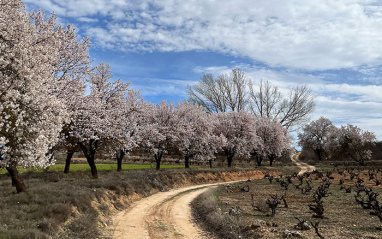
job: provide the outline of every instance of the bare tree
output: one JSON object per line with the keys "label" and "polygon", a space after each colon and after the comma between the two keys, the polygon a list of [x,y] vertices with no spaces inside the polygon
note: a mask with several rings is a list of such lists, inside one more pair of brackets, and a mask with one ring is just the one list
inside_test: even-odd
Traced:
{"label": "bare tree", "polygon": [[257,88],[253,85],[251,80],[240,69],[232,69],[232,73],[219,75],[215,78],[210,74],[206,74],[201,77],[201,81],[197,84],[193,86],[188,86],[187,93],[190,101],[203,106],[210,112],[246,111],[258,116],[264,116],[277,121],[284,127],[290,130],[294,127],[307,122],[309,114],[313,112],[315,106],[314,101],[314,97],[310,89],[305,85],[300,85],[290,90],[288,95],[282,95],[278,87],[273,86],[267,81],[261,81]]}
{"label": "bare tree", "polygon": [[315,107],[314,98],[310,89],[305,85],[301,85],[291,89],[287,97],[283,97],[283,96],[277,87],[271,85],[269,81],[261,81],[257,91],[256,92],[251,82],[249,85],[249,92],[250,98],[249,109],[254,115],[261,116],[265,116],[269,118],[277,120],[281,125],[289,129],[304,123],[308,120],[308,115],[313,112]]}
{"label": "bare tree", "polygon": [[209,112],[217,112],[215,113],[233,111],[238,112],[246,109],[248,102],[248,94],[247,85],[249,84],[249,80],[244,73],[238,69],[232,69],[231,74],[222,74],[214,78],[212,74],[206,74],[201,77],[201,82],[200,82],[194,86],[188,86],[187,93],[191,102],[204,106]]}

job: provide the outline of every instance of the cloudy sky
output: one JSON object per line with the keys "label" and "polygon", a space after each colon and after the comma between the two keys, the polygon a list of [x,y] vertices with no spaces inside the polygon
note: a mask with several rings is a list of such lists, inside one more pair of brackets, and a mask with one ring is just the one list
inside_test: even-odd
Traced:
{"label": "cloudy sky", "polygon": [[111,64],[112,70],[115,77],[131,82],[133,88],[141,90],[144,98],[151,102],[166,100],[176,102],[186,98],[185,87],[196,83],[204,73],[217,74],[227,72],[232,68],[240,68],[256,83],[261,79],[271,81],[273,85],[286,89],[302,84],[310,85],[316,97],[316,111],[312,116],[312,120],[323,116],[330,119],[337,125],[349,123],[355,124],[366,130],[375,132],[379,140],[382,139],[382,3],[377,0],[268,0],[261,1],[234,0],[156,0],[24,0],[28,10],[42,9],[48,13],[54,11],[58,18],[60,24],[74,24],[80,37],[90,36],[92,44],[90,54],[96,63],[103,61]]}

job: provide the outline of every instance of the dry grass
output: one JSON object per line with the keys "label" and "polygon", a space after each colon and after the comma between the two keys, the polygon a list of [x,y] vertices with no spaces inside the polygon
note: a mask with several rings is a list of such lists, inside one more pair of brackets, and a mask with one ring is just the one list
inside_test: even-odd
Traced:
{"label": "dry grass", "polygon": [[219,195],[221,191],[221,186],[217,189],[213,189],[206,192],[197,197],[192,203],[191,205],[193,209],[193,214],[196,219],[196,221],[204,230],[217,238],[226,239],[244,238],[248,235],[243,231],[246,226],[246,222],[243,220],[222,211],[218,205],[217,207],[217,201],[219,201]]}
{"label": "dry grass", "polygon": [[58,172],[27,172],[20,175],[28,188],[27,193],[14,194],[15,189],[11,185],[11,181],[8,175],[0,175],[0,238],[8,238],[12,239],[23,238],[96,238],[102,236],[102,228],[106,227],[113,212],[126,208],[132,201],[151,194],[160,190],[167,190],[174,187],[195,184],[200,184],[215,181],[223,181],[241,177],[245,180],[250,172],[237,169],[229,173],[224,169],[168,169],[159,171],[153,170],[137,170],[117,172],[113,171],[105,171],[99,172],[100,179],[92,179],[88,171],[78,171],[65,174]]}

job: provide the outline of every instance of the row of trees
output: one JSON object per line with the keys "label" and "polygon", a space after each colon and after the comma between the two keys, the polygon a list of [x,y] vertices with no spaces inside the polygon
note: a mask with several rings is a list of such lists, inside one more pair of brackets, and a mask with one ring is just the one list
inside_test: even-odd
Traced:
{"label": "row of trees", "polygon": [[[0,37],[0,166],[7,169],[18,192],[24,191],[25,187],[18,175],[17,166],[32,167],[46,167],[54,163],[54,151],[64,149],[67,153],[65,172],[69,172],[71,159],[75,151],[81,150],[86,158],[94,178],[98,177],[95,161],[96,151],[105,150],[116,156],[119,170],[124,156],[137,146],[143,147],[154,155],[159,170],[162,157],[172,148],[183,154],[187,168],[191,157],[200,160],[213,158],[216,152],[224,152],[230,167],[235,155],[254,155],[260,164],[263,158],[268,157],[272,165],[273,160],[289,147],[289,140],[286,129],[278,122],[271,118],[253,115],[245,112],[240,109],[236,112],[207,113],[204,107],[188,102],[182,102],[175,105],[164,101],[159,104],[151,104],[142,99],[139,93],[129,89],[129,84],[119,80],[111,82],[112,76],[109,64],[101,63],[93,68],[88,54],[89,38],[78,39],[73,26],[62,27],[56,24],[56,16],[47,17],[41,11],[28,14],[20,1],[4,0],[0,4],[0,27],[2,33]],[[90,93],[86,94],[86,87],[90,87]]]}
{"label": "row of trees", "polygon": [[376,143],[376,137],[374,133],[368,131],[364,131],[358,127],[350,124],[348,124],[339,128],[333,125],[333,124],[328,118],[321,117],[321,118],[304,126],[302,132],[298,134],[299,144],[302,148],[303,151],[314,152],[318,160],[328,159],[340,156],[343,158],[350,158],[361,165],[365,165],[365,161],[370,160],[372,156],[372,151],[368,148]]}
{"label": "row of trees", "polygon": [[205,160],[214,158],[216,153],[224,153],[227,158],[227,163],[230,168],[234,156],[255,156],[259,165],[263,158],[268,158],[272,166],[272,161],[290,147],[289,139],[286,129],[277,122],[266,117],[258,117],[243,111],[237,112],[207,113],[204,107],[185,101],[174,104],[163,101],[158,104],[152,104],[145,101],[136,91],[128,90],[128,84],[119,81],[110,82],[111,76],[108,65],[101,63],[90,79],[91,90],[90,94],[77,100],[83,104],[72,115],[68,129],[65,133],[65,137],[61,138],[57,147],[67,149],[66,172],[68,172],[71,157],[76,150],[81,149],[89,163],[94,178],[98,177],[94,158],[98,149],[107,150],[110,154],[115,155],[118,163],[118,170],[121,170],[122,158],[136,147],[142,147],[153,155],[156,162],[156,168],[159,169],[162,157],[170,151],[175,151],[184,156],[186,169],[188,168],[190,159]]}

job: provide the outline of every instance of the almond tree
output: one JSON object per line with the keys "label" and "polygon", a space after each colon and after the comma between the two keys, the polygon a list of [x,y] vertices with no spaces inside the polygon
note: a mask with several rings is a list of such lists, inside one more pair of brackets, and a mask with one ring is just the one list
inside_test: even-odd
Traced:
{"label": "almond tree", "polygon": [[213,127],[213,118],[206,113],[205,108],[186,101],[177,104],[177,109],[175,113],[176,125],[172,128],[174,132],[174,145],[181,153],[184,157],[185,161],[185,168],[189,168],[189,163],[191,158],[194,158],[198,160],[204,160],[214,158],[214,141],[212,133]]}
{"label": "almond tree", "polygon": [[81,104],[82,99],[85,93],[86,85],[85,81],[89,76],[92,69],[91,69],[88,50],[90,46],[88,37],[79,41],[75,29],[72,25],[68,25],[66,29],[59,26],[55,29],[60,35],[60,60],[56,67],[56,70],[53,75],[59,83],[55,88],[55,93],[57,97],[64,101],[69,113],[69,121],[64,126],[61,132],[60,142],[56,148],[65,149],[67,153],[66,162],[64,172],[69,173],[69,166],[74,152],[78,150],[78,143],[76,138],[71,137],[70,130],[71,132],[77,112],[77,111]]}
{"label": "almond tree", "polygon": [[100,147],[110,148],[112,144],[111,142],[120,136],[124,125],[120,123],[121,119],[119,114],[123,111],[124,99],[129,83],[124,83],[120,80],[111,82],[112,76],[110,69],[110,65],[101,62],[95,69],[95,70],[90,76],[89,80],[91,91],[89,95],[85,96],[82,102],[82,106],[78,110],[74,124],[73,131],[71,132],[71,136],[77,138],[79,143],[80,148],[84,154],[91,169],[92,177],[94,178],[98,178],[98,174],[95,162],[95,154]]}
{"label": "almond tree", "polygon": [[[75,33],[75,29],[71,24],[64,28],[59,25],[55,28],[55,32],[59,35],[59,62],[55,65],[56,69],[53,75],[57,82],[54,88],[54,93],[61,101],[65,102],[69,115],[69,121],[67,121],[62,130],[59,144],[55,146],[55,149],[65,150],[67,152],[66,161],[64,172],[69,173],[70,162],[75,151],[78,151],[78,140],[70,134],[76,117],[77,111],[81,104],[82,99],[85,93],[86,86],[85,81],[89,76],[92,70],[90,65],[89,54],[88,50],[90,46],[88,38],[78,39],[78,35]],[[37,22],[40,22],[44,17],[41,11],[33,15]]]}
{"label": "almond tree", "polygon": [[364,131],[358,127],[350,124],[345,125],[347,126],[342,126],[338,132],[338,141],[333,142],[333,144],[338,144],[339,148],[341,152],[360,164],[361,165],[365,165],[365,161],[370,160],[372,156],[372,151],[366,148],[369,145],[375,145],[376,137],[374,133],[368,131]]}
{"label": "almond tree", "polygon": [[222,113],[218,114],[214,130],[215,137],[219,137],[220,141],[219,143],[222,150],[227,158],[227,163],[228,167],[232,166],[233,157],[236,155],[241,156],[249,156],[254,144],[255,145],[258,144],[258,137],[256,134],[256,130],[254,126],[255,122],[255,117],[252,115],[243,111],[236,112]]}
{"label": "almond tree", "polygon": [[328,118],[320,117],[319,119],[308,124],[303,127],[303,132],[299,133],[298,136],[299,140],[298,144],[305,150],[312,150],[320,161],[322,160],[324,155],[329,155],[330,151],[329,147],[332,141],[331,137],[336,137],[336,131],[338,130],[332,123]]}
{"label": "almond tree", "polygon": [[140,92],[132,90],[128,90],[128,93],[125,99],[123,107],[121,107],[122,111],[119,112],[118,125],[121,125],[119,134],[114,136],[113,149],[114,147],[117,163],[117,171],[122,171],[122,161],[125,155],[129,153],[133,149],[141,144],[144,131],[144,129],[149,123],[149,112],[151,111],[152,105],[147,102],[141,97]]}
{"label": "almond tree", "polygon": [[142,145],[146,148],[153,154],[156,164],[156,170],[159,170],[162,158],[164,154],[167,154],[170,147],[175,138],[173,127],[177,125],[175,114],[175,109],[173,104],[162,101],[154,107],[152,107],[148,115],[149,118],[148,125],[144,128]]}
{"label": "almond tree", "polygon": [[68,117],[66,107],[54,92],[54,88],[58,83],[51,73],[57,71],[55,65],[60,62],[59,51],[60,35],[55,31],[56,23],[56,17],[47,17],[45,21],[41,20],[37,21],[33,16],[29,17],[21,1],[3,0],[0,4],[1,8],[0,15],[0,113],[0,164],[8,170],[18,193],[26,190],[25,186],[18,176],[17,165],[27,167],[34,166],[45,167],[53,163],[52,158],[49,153],[58,140],[59,133]]}
{"label": "almond tree", "polygon": [[290,140],[287,130],[281,124],[276,121],[266,117],[257,117],[254,127],[256,128],[256,133],[259,139],[257,144],[254,145],[253,150],[250,154],[255,155],[258,166],[262,166],[261,165],[263,158],[267,157],[270,163],[270,166],[272,166],[273,162],[276,158],[281,156],[284,151],[290,149]]}

